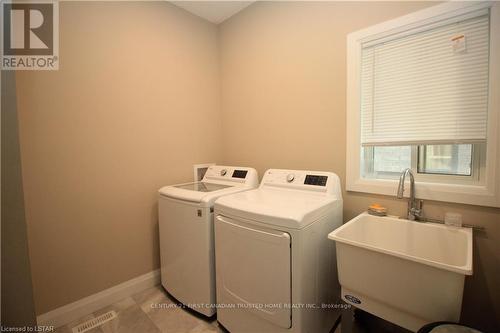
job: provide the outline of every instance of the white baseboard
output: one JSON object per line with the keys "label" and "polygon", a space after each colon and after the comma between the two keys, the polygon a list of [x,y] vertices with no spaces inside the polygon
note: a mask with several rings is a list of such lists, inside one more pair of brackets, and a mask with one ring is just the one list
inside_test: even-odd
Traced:
{"label": "white baseboard", "polygon": [[160,270],[156,270],[135,278],[115,286],[53,310],[38,316],[37,315],[37,325],[60,327],[109,305],[149,288],[160,284]]}

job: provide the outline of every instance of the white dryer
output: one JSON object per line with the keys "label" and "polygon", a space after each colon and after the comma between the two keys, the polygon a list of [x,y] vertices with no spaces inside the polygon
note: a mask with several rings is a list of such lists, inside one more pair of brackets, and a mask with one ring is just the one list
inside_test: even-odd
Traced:
{"label": "white dryer", "polygon": [[330,308],[340,298],[340,288],[337,277],[334,246],[328,241],[327,234],[342,224],[342,202],[340,181],[337,175],[327,172],[270,169],[266,172],[258,189],[221,197],[215,202],[216,282],[218,310],[217,320],[232,333],[247,332],[315,332],[329,332],[337,319],[339,312]]}
{"label": "white dryer", "polygon": [[201,182],[188,183],[164,187],[159,190],[159,223],[161,270],[161,281],[164,288],[179,301],[185,305],[207,316],[211,316],[216,312],[215,303],[214,235],[213,226],[213,206],[216,199],[222,196],[256,188],[258,184],[258,177],[255,169],[242,167],[216,166],[210,166]]}

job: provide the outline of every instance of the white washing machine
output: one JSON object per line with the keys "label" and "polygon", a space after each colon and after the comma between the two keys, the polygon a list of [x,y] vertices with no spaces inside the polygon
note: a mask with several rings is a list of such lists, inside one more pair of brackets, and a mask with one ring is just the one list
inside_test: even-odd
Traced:
{"label": "white washing machine", "polygon": [[217,320],[232,333],[247,332],[305,332],[309,333],[329,332],[339,315],[339,311],[332,310],[331,305],[340,300],[340,288],[337,278],[335,248],[327,238],[328,233],[342,225],[342,202],[340,181],[337,175],[327,172],[270,169],[266,172],[258,189],[219,198],[215,204],[216,280],[218,311]]}
{"label": "white washing machine", "polygon": [[213,206],[216,199],[222,196],[256,188],[258,184],[258,177],[255,169],[242,167],[216,166],[210,166],[201,182],[188,183],[164,187],[159,190],[159,224],[161,268],[161,281],[164,288],[179,301],[185,305],[206,316],[211,316],[216,312],[215,303],[214,233],[213,228]]}

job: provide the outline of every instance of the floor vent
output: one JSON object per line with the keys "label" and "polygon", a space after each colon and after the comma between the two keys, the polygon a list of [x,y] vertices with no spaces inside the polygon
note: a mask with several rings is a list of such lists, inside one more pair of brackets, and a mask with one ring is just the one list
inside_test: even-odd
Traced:
{"label": "floor vent", "polygon": [[74,327],[73,326],[72,332],[75,333],[82,333],[90,330],[94,328],[102,325],[107,322],[116,318],[117,316],[115,311],[110,311],[108,312],[103,314],[95,318],[89,320]]}

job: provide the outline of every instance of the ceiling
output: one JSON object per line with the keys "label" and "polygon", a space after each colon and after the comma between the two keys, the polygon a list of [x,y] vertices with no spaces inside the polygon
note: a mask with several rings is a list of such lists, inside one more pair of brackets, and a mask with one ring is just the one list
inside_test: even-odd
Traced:
{"label": "ceiling", "polygon": [[171,1],[171,3],[188,11],[213,23],[218,24],[222,22],[248,6],[255,1]]}

